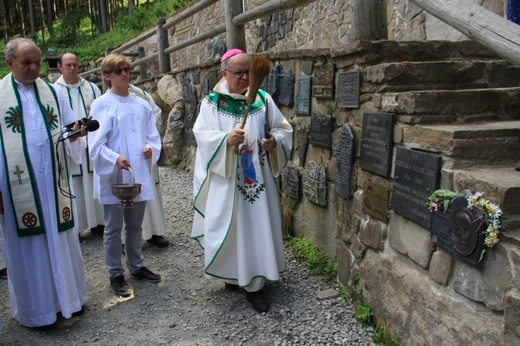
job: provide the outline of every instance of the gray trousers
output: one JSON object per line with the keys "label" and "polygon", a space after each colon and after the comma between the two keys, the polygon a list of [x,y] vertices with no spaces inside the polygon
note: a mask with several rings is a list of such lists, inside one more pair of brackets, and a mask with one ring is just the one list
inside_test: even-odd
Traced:
{"label": "gray trousers", "polygon": [[142,234],[142,224],[146,207],[146,201],[142,202],[135,202],[135,207],[129,208],[119,208],[116,204],[110,205],[103,205],[105,224],[103,239],[105,263],[109,273],[109,278],[114,278],[125,273],[121,261],[122,251],[122,244],[121,233],[123,225],[123,219],[125,224],[125,242],[126,266],[131,274],[136,273],[144,264],[144,258],[142,254],[142,246],[141,242]]}

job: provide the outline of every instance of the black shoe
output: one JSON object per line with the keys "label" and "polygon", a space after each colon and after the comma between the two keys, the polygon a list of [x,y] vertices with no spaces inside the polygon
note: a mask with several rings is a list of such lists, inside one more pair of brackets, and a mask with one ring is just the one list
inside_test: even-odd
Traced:
{"label": "black shoe", "polygon": [[169,246],[169,241],[162,236],[153,235],[150,240],[149,238],[147,241],[147,242],[155,245],[160,248]]}
{"label": "black shoe", "polygon": [[121,275],[114,278],[111,278],[110,281],[111,285],[116,293],[122,296],[130,296],[133,292],[133,290],[130,285],[129,286],[125,280],[124,275]]}
{"label": "black shoe", "polygon": [[262,291],[260,290],[261,291],[251,292],[246,292],[246,298],[248,302],[252,303],[254,310],[261,313],[266,312],[269,310],[269,306],[265,297],[264,296]]}
{"label": "black shoe", "polygon": [[8,268],[3,268],[5,269],[1,269],[0,272],[0,279],[6,279],[8,278],[7,269]]}
{"label": "black shoe", "polygon": [[91,233],[96,234],[102,235],[104,234],[104,230],[105,226],[103,225],[98,225],[98,226],[91,228]]}
{"label": "black shoe", "polygon": [[54,322],[54,323],[47,325],[35,327],[31,327],[31,329],[38,331],[46,332],[49,331],[55,330],[57,327],[57,322]]}
{"label": "black shoe", "polygon": [[237,291],[239,288],[239,286],[235,284],[225,283],[225,289],[228,291]]}
{"label": "black shoe", "polygon": [[161,281],[161,276],[152,272],[144,266],[143,265],[136,273],[132,274],[130,274],[134,277],[153,283],[157,283]]}

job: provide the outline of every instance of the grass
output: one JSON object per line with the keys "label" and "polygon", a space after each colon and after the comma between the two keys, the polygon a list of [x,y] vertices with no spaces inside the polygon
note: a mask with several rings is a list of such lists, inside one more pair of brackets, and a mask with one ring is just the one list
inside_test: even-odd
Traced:
{"label": "grass", "polygon": [[325,280],[330,281],[336,278],[337,271],[337,267],[336,263],[328,258],[317,246],[312,244],[308,239],[302,238],[286,237],[285,243],[287,248],[305,267],[309,269],[312,274],[322,276]]}

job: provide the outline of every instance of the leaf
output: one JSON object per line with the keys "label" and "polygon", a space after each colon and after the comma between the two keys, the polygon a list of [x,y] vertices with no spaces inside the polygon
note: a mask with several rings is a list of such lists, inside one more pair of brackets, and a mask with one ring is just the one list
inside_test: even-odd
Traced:
{"label": "leaf", "polygon": [[486,249],[483,249],[482,251],[478,262],[481,262],[483,259],[486,252]]}

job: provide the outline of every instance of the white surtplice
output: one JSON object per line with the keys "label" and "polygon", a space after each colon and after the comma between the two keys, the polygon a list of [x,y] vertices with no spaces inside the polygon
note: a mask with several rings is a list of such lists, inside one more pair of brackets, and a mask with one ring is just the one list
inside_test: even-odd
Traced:
{"label": "white surtplice", "polygon": [[[247,145],[241,145],[238,154],[233,154],[234,147],[228,147],[226,143],[227,134],[240,124],[246,107],[245,96],[229,93],[225,80],[221,80],[212,93],[202,101],[200,112],[193,128],[197,143],[197,148],[194,177],[194,202],[195,214],[191,238],[198,240],[205,252],[205,274],[209,277],[223,279],[252,291],[260,289],[266,280],[271,282],[279,280],[279,274],[285,270],[285,262],[282,235],[281,209],[277,184],[275,180],[287,163],[292,149],[292,128],[278,109],[269,95],[262,91],[257,94],[256,101],[251,105],[245,128],[247,132]],[[262,148],[261,141],[265,136],[265,124],[276,139],[277,147],[267,154]],[[268,100],[268,124],[264,123],[266,112],[264,100]]]}

